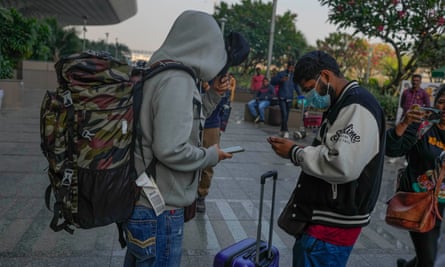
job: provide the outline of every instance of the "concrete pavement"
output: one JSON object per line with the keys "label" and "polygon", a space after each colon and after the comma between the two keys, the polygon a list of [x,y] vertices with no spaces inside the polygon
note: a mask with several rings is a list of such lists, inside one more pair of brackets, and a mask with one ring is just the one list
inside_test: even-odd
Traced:
{"label": "concrete pavement", "polygon": [[[76,230],[72,236],[64,232],[55,233],[48,227],[52,213],[46,209],[43,196],[49,181],[45,173],[46,162],[40,151],[39,144],[39,106],[45,90],[33,89],[26,89],[23,108],[19,110],[4,110],[0,112],[0,266],[122,266],[125,250],[121,249],[117,240],[117,232],[114,225],[90,230]],[[224,161],[215,168],[215,174],[207,201],[207,212],[186,223],[183,247],[183,267],[212,266],[214,256],[221,249],[246,237],[256,237],[260,188],[259,178],[262,173],[274,169],[278,171],[276,217],[284,206],[296,182],[300,169],[275,155],[266,141],[267,137],[278,133],[279,128],[266,125],[257,125],[243,120],[244,103],[234,103],[231,118],[226,132],[222,134],[221,147],[240,145],[247,151],[234,155],[233,159]],[[348,267],[393,267],[397,258],[401,257],[410,258],[414,254],[411,242],[407,232],[386,225],[384,221],[385,203],[392,193],[396,170],[403,165],[403,159],[391,164],[386,159],[382,189],[370,226],[364,228],[349,260]],[[280,251],[280,266],[291,266],[291,250],[294,240],[275,225],[273,236],[273,243]],[[270,198],[271,187],[267,183],[265,194],[266,201],[263,216],[263,239],[268,237],[268,219],[271,205]],[[312,132],[300,142],[307,145],[313,138]]]}

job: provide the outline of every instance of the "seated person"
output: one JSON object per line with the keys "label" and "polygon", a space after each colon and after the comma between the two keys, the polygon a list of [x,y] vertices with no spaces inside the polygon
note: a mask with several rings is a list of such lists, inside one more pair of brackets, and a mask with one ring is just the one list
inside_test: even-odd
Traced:
{"label": "seated person", "polygon": [[254,118],[255,123],[264,123],[264,112],[265,108],[269,106],[271,100],[274,96],[274,88],[273,86],[269,84],[269,80],[267,78],[263,78],[262,86],[256,93],[255,99],[250,100],[248,103],[248,107],[251,114],[255,119]]}

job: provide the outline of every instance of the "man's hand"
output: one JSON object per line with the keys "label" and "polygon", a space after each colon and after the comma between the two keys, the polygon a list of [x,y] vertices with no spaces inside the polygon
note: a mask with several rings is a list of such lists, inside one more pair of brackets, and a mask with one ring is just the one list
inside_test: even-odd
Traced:
{"label": "man's hand", "polygon": [[227,74],[223,76],[219,76],[215,78],[213,83],[212,85],[212,89],[214,89],[219,95],[223,95],[230,87],[230,80]]}
{"label": "man's hand", "polygon": [[281,82],[284,82],[289,80],[289,75],[286,75],[281,78]]}
{"label": "man's hand", "polygon": [[289,158],[289,155],[290,151],[294,145],[297,145],[292,141],[290,140],[285,138],[275,137],[270,137],[266,140],[271,144],[272,149],[274,150],[276,154],[284,158]]}
{"label": "man's hand", "polygon": [[219,159],[217,160],[220,161],[225,159],[229,159],[233,157],[233,154],[224,152],[224,151],[220,149],[219,145],[215,144],[214,146],[217,148],[218,154]]}

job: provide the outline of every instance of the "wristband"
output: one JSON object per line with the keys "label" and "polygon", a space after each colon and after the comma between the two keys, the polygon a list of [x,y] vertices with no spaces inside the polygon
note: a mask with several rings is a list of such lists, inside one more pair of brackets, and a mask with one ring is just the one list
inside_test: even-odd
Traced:
{"label": "wristband", "polygon": [[292,146],[288,154],[288,156],[292,161],[292,155],[295,148],[297,148],[298,151],[299,146],[295,144],[295,145]]}

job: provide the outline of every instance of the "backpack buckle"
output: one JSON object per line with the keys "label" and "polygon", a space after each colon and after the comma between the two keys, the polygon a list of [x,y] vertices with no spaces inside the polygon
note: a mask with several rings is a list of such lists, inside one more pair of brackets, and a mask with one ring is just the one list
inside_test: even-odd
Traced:
{"label": "backpack buckle", "polygon": [[90,141],[92,141],[92,137],[96,136],[94,135],[96,134],[92,133],[88,130],[84,129],[81,134],[82,137],[89,140]]}
{"label": "backpack buckle", "polygon": [[72,179],[74,172],[74,170],[72,169],[65,169],[63,178],[61,182],[62,186],[64,186],[69,187],[71,184]]}
{"label": "backpack buckle", "polygon": [[72,97],[71,96],[71,92],[69,91],[65,91],[62,93],[63,103],[65,107],[67,107],[71,106],[73,103]]}

